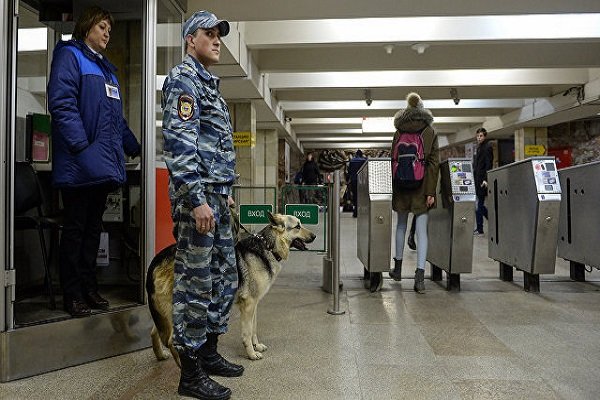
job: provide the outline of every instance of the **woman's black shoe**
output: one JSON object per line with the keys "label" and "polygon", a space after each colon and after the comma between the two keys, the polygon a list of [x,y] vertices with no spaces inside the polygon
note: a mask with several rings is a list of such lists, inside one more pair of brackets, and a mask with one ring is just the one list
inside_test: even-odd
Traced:
{"label": "woman's black shoe", "polygon": [[73,317],[79,318],[80,317],[86,317],[91,315],[91,310],[87,304],[83,301],[76,299],[71,300],[65,300],[64,307],[65,311],[69,313]]}
{"label": "woman's black shoe", "polygon": [[105,299],[100,296],[97,292],[88,292],[84,297],[84,298],[86,302],[91,308],[104,310],[108,310],[109,308],[109,302]]}

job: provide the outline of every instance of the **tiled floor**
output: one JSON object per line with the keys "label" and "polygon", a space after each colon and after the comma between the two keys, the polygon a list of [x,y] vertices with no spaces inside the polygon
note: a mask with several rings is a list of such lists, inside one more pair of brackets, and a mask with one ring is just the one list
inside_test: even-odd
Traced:
{"label": "tiled floor", "polygon": [[[362,287],[362,266],[356,257],[356,220],[344,214],[341,220],[342,254],[341,267],[344,286],[340,304],[346,314],[334,316],[326,312],[332,304],[331,295],[322,291],[322,254],[293,252],[276,283],[261,304],[259,312],[259,338],[270,347],[263,360],[253,362],[246,359],[239,335],[239,313],[233,312],[230,332],[220,340],[220,350],[230,359],[247,367],[243,377],[217,379],[233,389],[233,398],[259,400],[282,399],[362,399],[598,399],[600,390],[600,270],[587,275],[588,283],[578,283],[569,281],[568,266],[564,260],[557,260],[556,275],[542,277],[540,294],[526,293],[522,288],[522,274],[515,273],[515,283],[499,281],[497,263],[487,258],[486,236],[474,238],[474,273],[461,276],[461,292],[446,292],[443,285],[426,280],[427,294],[417,295],[412,289],[412,267],[417,253],[405,249],[405,280],[396,282],[386,279],[381,292],[370,293]],[[179,372],[172,360],[157,363],[151,349],[0,385],[0,399],[175,399]]]}

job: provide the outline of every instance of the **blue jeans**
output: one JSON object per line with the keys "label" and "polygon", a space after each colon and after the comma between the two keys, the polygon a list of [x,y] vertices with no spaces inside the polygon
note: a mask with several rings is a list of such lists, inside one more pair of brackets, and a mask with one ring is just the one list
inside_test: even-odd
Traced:
{"label": "blue jeans", "polygon": [[485,197],[487,196],[483,196],[477,195],[476,221],[477,229],[478,232],[483,233],[483,220],[484,216],[487,220],[488,218],[488,212],[487,208],[484,203],[485,201]]}

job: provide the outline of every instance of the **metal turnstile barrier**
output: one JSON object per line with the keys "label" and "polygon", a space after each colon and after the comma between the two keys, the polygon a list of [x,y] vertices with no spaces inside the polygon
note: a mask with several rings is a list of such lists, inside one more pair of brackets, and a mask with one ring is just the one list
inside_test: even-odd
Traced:
{"label": "metal turnstile barrier", "polygon": [[473,231],[476,198],[472,165],[471,159],[463,158],[451,158],[441,163],[436,202],[438,207],[429,211],[428,226],[428,237],[429,241],[427,259],[432,265],[431,280],[441,280],[442,276],[441,270],[447,271],[447,290],[460,290],[460,273],[472,273],[473,249]]}
{"label": "metal turnstile barrier", "polygon": [[372,292],[380,290],[383,284],[383,272],[389,271],[391,258],[392,212],[392,199],[391,166],[389,158],[368,159],[358,172],[358,184],[357,191],[358,195],[357,230],[357,256],[364,266],[365,287]]}
{"label": "metal turnstile barrier", "polygon": [[570,262],[570,278],[576,281],[585,281],[585,265],[600,269],[600,223],[600,187],[598,183],[600,179],[600,161],[591,163],[563,169],[559,171],[560,184],[563,190],[560,212],[560,216],[558,232],[558,256]]}
{"label": "metal turnstile barrier", "polygon": [[555,270],[558,224],[561,196],[561,190],[554,157],[534,157],[488,171],[489,227],[488,232],[489,238],[488,257],[500,262],[500,279],[511,282],[513,278],[513,267],[524,272],[524,287],[526,291],[539,292],[539,274],[553,274]]}

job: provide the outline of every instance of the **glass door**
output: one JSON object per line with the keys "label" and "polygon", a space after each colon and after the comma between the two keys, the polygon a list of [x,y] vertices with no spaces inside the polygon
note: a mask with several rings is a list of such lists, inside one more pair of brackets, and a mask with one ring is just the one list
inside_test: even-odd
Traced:
{"label": "glass door", "polygon": [[[87,7],[98,3],[90,1],[64,2],[65,8],[60,10],[54,1],[23,1],[18,1],[16,69],[16,88],[13,100],[15,111],[9,116],[14,127],[14,143],[10,151],[11,166],[15,176],[15,195],[10,199],[15,211],[11,231],[13,242],[11,253],[15,277],[12,324],[19,327],[71,318],[63,309],[58,250],[61,238],[62,199],[60,191],[53,187],[52,132],[46,92],[53,51],[59,40],[70,40],[75,21]],[[96,276],[99,286],[99,293],[110,302],[110,310],[121,309],[144,303],[143,288],[145,236],[143,232],[143,155],[134,159],[126,158],[127,183],[110,194],[107,201],[102,224],[103,237],[96,264]],[[116,75],[119,83],[124,117],[139,143],[143,143],[143,117],[146,105],[143,94],[144,57],[144,2],[140,0],[121,1],[109,0],[101,2],[101,6],[110,12],[115,20],[104,56],[117,68]],[[15,175],[30,167],[35,173],[33,177],[41,195],[40,201],[24,207],[19,194],[23,180]],[[40,217],[51,220],[39,230],[35,223],[40,221]],[[92,313],[103,313],[101,309]]]}

